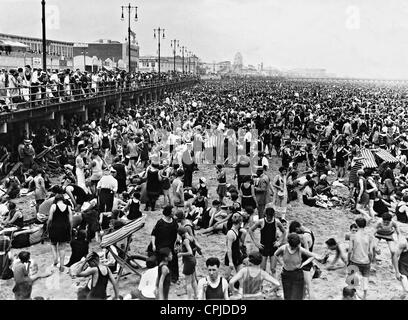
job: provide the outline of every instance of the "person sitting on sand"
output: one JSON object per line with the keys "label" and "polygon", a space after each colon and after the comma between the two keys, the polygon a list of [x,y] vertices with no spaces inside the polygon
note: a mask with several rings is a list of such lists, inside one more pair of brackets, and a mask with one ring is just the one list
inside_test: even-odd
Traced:
{"label": "person sitting on sand", "polygon": [[14,231],[22,229],[24,225],[24,222],[23,213],[19,210],[14,202],[9,201],[7,207],[8,205],[8,212],[7,217],[2,223],[3,230],[0,231],[0,234],[9,234]]}
{"label": "person sitting on sand", "polygon": [[227,230],[226,228],[227,221],[232,217],[233,213],[229,211],[224,210],[221,206],[221,204],[218,200],[214,200],[212,204],[212,206],[209,212],[209,218],[208,227],[202,231],[203,234],[212,233],[212,232],[216,233],[223,230]]}
{"label": "person sitting on sand", "polygon": [[118,299],[119,295],[118,288],[115,280],[109,268],[100,264],[100,260],[99,255],[95,252],[91,252],[86,258],[84,262],[83,269],[86,265],[85,271],[84,269],[76,275],[79,277],[86,277],[91,276],[91,286],[90,290],[87,286],[87,300],[106,300],[107,296],[106,290],[108,282],[112,284],[115,296],[114,299]]}
{"label": "person sitting on sand", "polygon": [[71,256],[69,262],[64,266],[69,267],[75,263],[80,261],[82,258],[87,256],[88,255],[89,247],[89,243],[86,238],[87,235],[85,230],[79,230],[77,233],[75,238],[70,242],[71,250]]}
{"label": "person sitting on sand", "polygon": [[31,269],[32,262],[30,259],[30,253],[26,251],[22,251],[18,254],[18,258],[13,265],[12,270],[13,268],[14,278],[15,284],[13,288],[13,292],[15,296],[15,300],[30,300],[33,284],[37,279],[48,277],[52,274],[52,269],[47,272],[41,273],[38,272],[38,265]]}
{"label": "person sitting on sand", "polygon": [[325,243],[329,251],[334,251],[335,253],[335,257],[327,267],[327,270],[334,270],[335,268],[336,262],[340,259],[344,262],[344,266],[347,266],[348,262],[347,257],[347,250],[343,245],[339,243],[333,238],[329,238]]}
{"label": "person sitting on sand", "polygon": [[133,290],[127,295],[123,297],[123,300],[156,300],[155,289],[156,291],[156,285],[158,274],[158,268],[155,256],[151,256],[146,259],[146,265],[147,269],[141,276],[139,284],[137,289]]}

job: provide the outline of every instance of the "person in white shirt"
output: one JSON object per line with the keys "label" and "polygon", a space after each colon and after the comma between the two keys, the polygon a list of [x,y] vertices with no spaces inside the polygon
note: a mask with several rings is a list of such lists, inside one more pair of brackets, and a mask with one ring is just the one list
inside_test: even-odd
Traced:
{"label": "person in white shirt", "polygon": [[156,293],[155,293],[158,274],[158,267],[156,264],[154,255],[146,260],[146,267],[148,268],[142,275],[137,289],[132,291],[130,294],[126,295],[123,299],[126,300],[136,299],[141,300],[156,300]]}
{"label": "person in white shirt", "polygon": [[114,196],[118,189],[118,182],[113,175],[116,175],[116,169],[111,168],[109,172],[105,171],[105,175],[100,179],[97,185],[98,195],[99,201],[100,223],[103,230],[109,228],[109,220],[106,214],[108,212],[112,212],[113,204],[114,200]]}

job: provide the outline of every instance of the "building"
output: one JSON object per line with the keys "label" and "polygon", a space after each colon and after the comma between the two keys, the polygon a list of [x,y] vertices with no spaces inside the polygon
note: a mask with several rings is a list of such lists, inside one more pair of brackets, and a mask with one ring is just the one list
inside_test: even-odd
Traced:
{"label": "building", "polygon": [[217,62],[209,63],[204,62],[200,63],[200,70],[201,74],[226,74],[231,72],[232,70],[231,62],[229,61],[225,61],[221,62]]}
{"label": "building", "polygon": [[[177,72],[183,72],[183,60],[181,56],[176,56],[174,60],[174,56],[172,57],[160,57],[160,71],[166,73],[164,72],[174,71],[174,65]],[[139,59],[139,71],[144,72],[158,72],[158,56],[141,56]],[[192,73],[197,74],[198,58],[196,57],[184,57],[184,72],[188,73]]]}
{"label": "building", "polygon": [[298,68],[289,70],[283,72],[283,75],[287,77],[295,77],[314,78],[323,78],[328,77],[328,75],[326,71],[326,69],[316,68]]}
{"label": "building", "polygon": [[[95,69],[95,67],[99,68],[103,67],[112,68],[116,67],[120,69],[129,70],[129,57],[128,42],[122,43],[116,41],[101,39],[92,43],[76,43],[74,46],[74,62],[75,68],[84,69],[90,71]],[[139,47],[134,40],[130,47],[131,63],[131,70],[133,71],[139,67]]]}
{"label": "building", "polygon": [[[28,64],[35,68],[42,67],[42,39],[30,37],[0,33],[0,67],[8,69],[13,68],[18,68]],[[47,69],[64,69],[73,67],[73,42],[68,42],[51,40],[47,40]]]}
{"label": "building", "polygon": [[240,74],[242,72],[243,66],[243,59],[242,54],[238,52],[235,56],[234,59],[234,63],[232,67],[232,72],[238,74]]}

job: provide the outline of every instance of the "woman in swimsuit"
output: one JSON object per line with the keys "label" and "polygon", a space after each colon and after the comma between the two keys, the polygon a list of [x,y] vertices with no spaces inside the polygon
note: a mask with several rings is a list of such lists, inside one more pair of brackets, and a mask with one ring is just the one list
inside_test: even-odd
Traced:
{"label": "woman in swimsuit", "polygon": [[249,266],[243,268],[234,275],[229,282],[231,292],[234,292],[234,285],[237,281],[241,281],[242,285],[242,294],[241,299],[248,300],[256,300],[263,295],[262,290],[262,285],[264,281],[270,282],[274,286],[274,290],[280,286],[280,282],[265,271],[260,268],[262,260],[262,255],[258,251],[254,251],[249,254]]}
{"label": "woman in swimsuit", "polygon": [[101,264],[100,263],[99,255],[95,252],[91,252],[87,257],[85,261],[84,266],[87,264],[88,268],[80,272],[77,276],[82,277],[92,276],[90,289],[87,295],[87,300],[106,300],[107,297],[106,292],[108,281],[112,284],[115,296],[114,299],[118,299],[119,295],[118,286],[117,288],[116,282],[109,268]]}

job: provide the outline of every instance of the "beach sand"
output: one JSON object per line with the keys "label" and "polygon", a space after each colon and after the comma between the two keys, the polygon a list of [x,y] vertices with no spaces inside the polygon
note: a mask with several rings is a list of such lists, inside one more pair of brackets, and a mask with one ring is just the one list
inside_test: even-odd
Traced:
{"label": "beach sand", "polygon": [[[316,239],[314,252],[321,253],[325,251],[325,241],[329,238],[333,237],[340,242],[344,242],[344,236],[349,230],[349,226],[357,216],[351,213],[348,209],[334,208],[330,210],[306,207],[298,200],[290,204],[286,218],[289,222],[296,219],[314,232]],[[400,283],[396,280],[391,262],[389,250],[385,241],[381,241],[379,245],[381,252],[379,257],[382,261],[380,265],[373,265],[369,284],[368,299],[379,300],[396,300],[405,299]],[[60,273],[56,268],[54,274],[48,278],[37,280],[33,288],[32,297],[40,296],[46,299],[75,300],[78,287],[86,285],[86,280],[81,278],[73,278],[66,273]],[[345,277],[345,268],[332,271],[328,271],[323,268],[321,278],[312,280],[312,289],[315,299],[324,300],[333,300],[341,299],[342,288],[346,286]],[[199,278],[205,275],[205,260],[211,256],[217,256],[222,262],[222,272],[225,272],[226,268],[223,263],[226,250],[226,238],[224,234],[204,236],[198,230],[197,239],[203,247],[203,256],[197,256],[197,277]],[[134,234],[131,249],[132,253],[144,254],[149,243],[151,231],[157,221],[161,216],[161,211],[157,210],[153,212],[147,212],[146,224],[143,229]],[[51,244],[47,243],[34,245],[26,249],[11,249],[13,254],[26,250],[31,251],[31,256],[38,264],[41,271],[52,266]],[[209,191],[209,203],[217,198],[216,191],[215,167],[210,165],[199,165],[200,171],[194,174],[193,182],[197,183],[199,177],[206,177]],[[137,287],[139,278],[134,275],[129,275],[119,281],[120,294],[124,296]],[[181,284],[171,286],[170,293],[170,299],[182,300],[187,298],[184,287],[181,258],[179,258]],[[12,290],[14,282],[13,279],[6,281],[0,280],[0,299],[15,299]],[[23,209],[26,218],[34,213],[34,208],[29,206],[32,198],[28,196],[17,200],[18,207]],[[271,178],[277,173],[280,165],[280,160],[274,156],[271,161],[271,168],[268,172]],[[233,183],[233,168],[227,168],[228,183]],[[248,253],[255,248],[248,235],[247,240]],[[97,243],[93,241],[90,246],[91,249],[100,250]],[[108,294],[112,294],[111,286],[108,284]],[[70,254],[70,248],[65,256],[68,261]],[[157,208],[163,204],[161,196]],[[279,281],[281,268],[278,264],[278,273]],[[373,230],[373,223],[368,227]],[[268,291],[269,287],[266,285],[264,289]]]}

